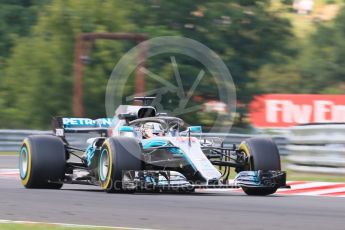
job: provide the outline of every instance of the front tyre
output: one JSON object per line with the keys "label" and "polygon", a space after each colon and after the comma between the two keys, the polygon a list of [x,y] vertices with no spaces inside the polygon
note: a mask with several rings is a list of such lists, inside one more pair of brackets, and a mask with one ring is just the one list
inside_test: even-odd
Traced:
{"label": "front tyre", "polygon": [[33,135],[35,136],[30,136],[23,141],[19,154],[19,169],[21,181],[24,187],[29,189],[34,188],[59,189],[62,187],[65,173],[65,148],[63,143],[60,138],[54,136],[44,135]]}
{"label": "front tyre", "polygon": [[102,146],[100,155],[99,160],[99,179],[101,187],[105,191],[110,193],[117,192],[134,192],[134,189],[126,189],[123,185],[123,181],[124,177],[130,180],[134,175],[128,172],[130,170],[137,171],[142,169],[142,165],[141,156],[142,152],[138,142],[134,138],[124,137],[113,137],[106,139]]}
{"label": "front tyre", "polygon": [[[271,138],[256,137],[254,138],[250,138],[241,143],[239,150],[245,153],[249,158],[249,167],[247,170],[253,171],[264,170],[273,170],[280,171],[281,169],[280,157],[278,149],[276,145]],[[261,188],[249,187],[242,187],[243,191],[248,195],[252,195],[263,196],[272,194],[277,191],[278,187]]]}

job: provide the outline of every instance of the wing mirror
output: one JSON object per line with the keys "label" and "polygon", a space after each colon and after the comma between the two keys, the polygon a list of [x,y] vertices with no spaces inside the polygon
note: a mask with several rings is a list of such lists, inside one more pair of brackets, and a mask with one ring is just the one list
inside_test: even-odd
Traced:
{"label": "wing mirror", "polygon": [[187,132],[194,133],[202,133],[202,127],[200,126],[191,126],[187,128]]}
{"label": "wing mirror", "polygon": [[118,117],[119,119],[124,120],[131,121],[138,118],[137,117],[135,114],[125,113],[121,113],[123,114],[119,114]]}

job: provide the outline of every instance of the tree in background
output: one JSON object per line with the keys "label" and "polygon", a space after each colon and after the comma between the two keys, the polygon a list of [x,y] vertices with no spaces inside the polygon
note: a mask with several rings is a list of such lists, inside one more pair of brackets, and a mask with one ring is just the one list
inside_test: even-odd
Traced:
{"label": "tree in background", "polygon": [[171,31],[189,38],[197,40],[210,48],[220,55],[230,69],[236,84],[239,100],[248,102],[253,94],[246,86],[250,81],[249,73],[258,69],[262,66],[268,63],[278,63],[283,62],[286,54],[290,55],[290,47],[286,45],[288,40],[292,38],[289,21],[281,18],[273,11],[269,10],[270,4],[270,0],[258,1],[253,0],[213,1],[198,0],[196,1],[179,1],[135,0],[136,4],[132,4],[134,14],[129,15],[140,31],[147,32],[153,37],[167,34]]}
{"label": "tree in background", "polygon": [[51,0],[2,0],[0,3],[0,111],[0,125],[7,127],[7,124],[10,123],[10,119],[4,114],[7,114],[8,110],[13,110],[10,105],[13,98],[6,97],[5,91],[10,87],[7,84],[8,80],[5,75],[4,70],[6,66],[6,57],[7,59],[11,52],[10,52],[21,37],[27,36],[30,34],[31,26],[35,24],[37,19],[38,14],[42,7]]}
{"label": "tree in background", "polygon": [[253,83],[248,85],[251,87],[257,86],[262,93],[304,93],[343,94],[345,87],[344,83],[345,69],[344,70],[345,62],[345,7],[342,7],[335,19],[329,22],[313,22],[316,29],[312,34],[306,36],[304,41],[296,40],[290,41],[290,45],[299,50],[295,57],[286,59],[286,63],[277,65],[273,63],[263,66],[260,70],[252,73]]}
{"label": "tree in background", "polygon": [[[270,1],[235,0],[231,1],[207,1],[203,0],[191,1],[177,1],[137,0],[132,6],[131,12],[137,12],[130,16],[140,32],[149,33],[152,37],[166,35],[173,33],[197,40],[218,53],[231,71],[236,87],[238,100],[245,102],[250,101],[251,97],[258,92],[258,88],[247,87],[255,80],[250,78],[250,73],[269,63],[283,63],[286,55],[290,55],[291,49],[286,42],[293,37],[289,21],[281,18],[274,11],[270,10]],[[199,70],[198,65],[183,57],[176,57],[177,63],[187,89],[191,86]],[[164,65],[159,61],[149,64],[150,70],[164,77],[171,82],[175,82],[173,69],[169,67],[170,63],[168,59]],[[203,81],[194,94],[205,99],[216,99],[218,90],[213,82]],[[212,125],[206,121],[214,120],[211,114],[207,117],[202,113],[194,113],[181,116],[188,122],[196,121]],[[177,101],[176,95],[171,95],[168,99]],[[173,108],[177,103],[168,104],[167,99],[164,103]]]}
{"label": "tree in background", "polygon": [[[124,31],[130,30],[131,26],[126,18],[126,12],[119,10],[120,2],[110,0],[104,1],[85,0],[81,1],[65,0],[56,0],[43,8],[36,25],[32,29],[31,36],[21,38],[17,40],[11,56],[7,61],[7,67],[4,71],[4,76],[2,80],[2,111],[0,117],[0,126],[14,128],[45,128],[49,126],[51,117],[55,115],[67,116],[71,114],[71,103],[73,72],[73,66],[74,44],[76,35],[81,32],[101,32]],[[95,51],[95,56],[101,57],[91,67],[86,69],[86,94],[91,93],[90,97],[86,96],[86,100],[95,97],[98,104],[103,105],[105,84],[114,63],[114,53],[119,56],[122,52],[115,49],[111,52],[109,46]],[[97,108],[97,104],[90,99],[89,105],[91,109]]]}
{"label": "tree in background", "polygon": [[9,56],[10,50],[13,46],[17,38],[29,35],[30,33],[31,26],[35,24],[37,19],[37,15],[44,5],[48,3],[51,0],[2,0],[0,4],[0,54],[0,59]]}
{"label": "tree in background", "polygon": [[[0,104],[0,126],[11,128],[47,128],[52,115],[71,116],[71,99],[72,91],[74,42],[77,34],[81,32],[145,32],[151,37],[166,35],[182,35],[196,40],[216,51],[230,68],[237,87],[239,99],[244,102],[249,101],[252,95],[256,93],[259,89],[247,87],[252,81],[250,73],[255,72],[267,63],[281,63],[291,47],[286,46],[287,41],[291,38],[290,25],[288,21],[280,18],[274,11],[269,10],[270,0],[256,1],[252,0],[214,1],[197,0],[193,1],[174,1],[140,0],[124,1],[106,0],[101,1],[91,0],[76,1],[70,0],[52,0],[40,9],[37,21],[27,36],[16,38],[10,57],[6,59],[6,65],[1,80],[2,84]],[[95,117],[104,116],[104,98],[105,86],[112,69],[118,60],[133,44],[127,43],[104,41],[96,41],[90,53],[90,63],[84,71],[85,75],[85,94],[86,116]],[[194,76],[186,79],[186,88],[190,87],[200,69],[197,62],[181,57],[177,58],[182,76]],[[148,67],[154,72],[169,79],[173,77],[173,71],[169,57],[162,57],[148,62]],[[206,82],[202,83],[196,94],[212,99],[214,90],[212,82]],[[155,87],[154,82],[148,82],[148,87]]]}
{"label": "tree in background", "polygon": [[315,33],[310,37],[311,45],[306,49],[302,60],[301,73],[301,80],[308,83],[305,87],[309,93],[327,93],[334,94],[338,93],[343,94],[345,89],[344,76],[345,78],[345,10],[344,6],[331,24],[319,24]]}

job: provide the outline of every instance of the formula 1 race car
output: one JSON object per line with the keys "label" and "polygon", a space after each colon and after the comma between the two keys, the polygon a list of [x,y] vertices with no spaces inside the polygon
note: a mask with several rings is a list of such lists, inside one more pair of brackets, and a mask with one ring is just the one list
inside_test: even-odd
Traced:
{"label": "formula 1 race car", "polygon": [[[156,112],[156,108],[148,105],[152,97],[135,98],[143,102],[143,106],[129,105],[120,105],[115,112],[114,118],[105,118],[94,120],[83,118],[65,118],[57,117],[53,119],[54,135],[36,135],[30,136],[24,140],[20,150],[19,161],[20,177],[23,185],[27,188],[39,188],[58,189],[62,187],[64,183],[75,184],[84,184],[100,186],[105,192],[165,191],[192,192],[196,189],[207,188],[242,188],[247,195],[267,195],[275,193],[278,188],[286,187],[286,173],[281,171],[280,158],[277,146],[271,139],[259,137],[251,138],[244,141],[237,147],[225,148],[222,142],[217,142],[215,138],[202,138],[201,126],[193,126],[185,127],[183,119]],[[79,135],[83,133],[97,133],[87,140],[88,145],[86,149],[77,148],[69,144],[66,135],[73,133]],[[234,180],[231,184],[228,179],[231,167],[238,173]]]}

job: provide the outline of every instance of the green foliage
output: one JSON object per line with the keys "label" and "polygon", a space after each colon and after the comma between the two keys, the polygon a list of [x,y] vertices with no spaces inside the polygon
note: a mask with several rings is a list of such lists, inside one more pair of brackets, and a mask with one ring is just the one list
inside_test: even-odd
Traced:
{"label": "green foliage", "polygon": [[[92,0],[77,1],[57,0],[44,7],[36,25],[32,28],[32,32],[30,36],[17,39],[11,56],[6,63],[7,67],[1,81],[1,101],[3,105],[0,117],[0,126],[11,128],[45,128],[49,126],[51,117],[55,115],[67,116],[71,114],[71,103],[73,72],[74,43],[76,35],[81,32],[99,31],[125,31],[131,28],[130,24],[125,19],[125,12],[113,12],[119,7],[119,3],[111,0],[99,2]],[[90,108],[98,104],[103,104],[104,97],[98,95],[104,95],[105,84],[113,65],[113,53],[105,51],[110,47],[105,47],[99,51],[95,50],[94,57],[103,57],[94,63],[92,68],[86,68],[86,93]],[[99,100],[95,103],[90,99],[95,97]],[[98,110],[93,115],[97,115]]]}
{"label": "green foliage", "polygon": [[[258,90],[248,86],[252,81],[250,73],[259,69],[268,63],[281,63],[285,61],[285,56],[293,54],[293,49],[286,45],[287,41],[293,37],[288,20],[282,19],[278,14],[269,10],[271,1],[245,1],[241,0],[233,1],[207,1],[203,0],[193,1],[147,1],[136,0],[132,7],[136,14],[129,15],[137,26],[139,31],[148,33],[151,37],[160,36],[167,31],[190,38],[195,39],[213,50],[221,57],[230,70],[236,86],[238,100],[248,102]],[[176,56],[180,74],[185,84],[185,91],[192,84],[201,68],[197,63],[192,63],[188,58]],[[205,101],[218,98],[218,90],[215,83],[211,81],[210,73],[206,73],[203,82],[202,80],[195,93],[196,96],[201,96]],[[163,62],[161,57],[161,61],[150,62],[149,67],[151,71],[171,82],[176,83],[169,58]],[[196,121],[208,126],[215,120],[214,114],[187,113],[181,116],[188,122],[192,123]],[[169,95],[168,99],[162,101],[171,112],[178,104],[177,95]],[[150,87],[155,88],[160,87],[152,82]],[[190,106],[197,104],[192,99]],[[223,121],[229,121],[228,117]]]}
{"label": "green foliage", "polygon": [[[247,90],[246,85],[250,80],[249,73],[256,70],[267,63],[279,63],[283,61],[281,57],[287,54],[291,51],[286,45],[287,41],[292,38],[289,21],[281,18],[276,14],[268,10],[270,6],[270,1],[245,1],[241,0],[233,1],[206,1],[202,0],[196,1],[162,1],[157,5],[156,1],[144,1],[138,0],[133,5],[136,12],[133,19],[142,31],[146,32],[146,28],[150,28],[159,26],[165,28],[169,31],[175,31],[179,34],[197,40],[213,50],[220,55],[229,68],[235,81],[238,92],[238,96],[241,101],[249,101],[251,97],[252,93]],[[159,36],[159,30],[152,31],[151,36]]]}
{"label": "green foliage", "polygon": [[343,7],[333,21],[329,22],[314,22],[315,32],[306,36],[303,40],[294,40],[290,42],[293,47],[300,52],[293,58],[288,58],[285,64],[279,65],[272,64],[266,65],[256,72],[251,73],[253,81],[249,86],[254,89],[259,89],[261,93],[302,93],[343,94],[345,87],[344,80],[345,72],[344,68],[345,63],[344,59],[345,55],[345,7]]}
{"label": "green foliage", "polygon": [[343,8],[335,19],[333,24],[327,25],[320,24],[315,34],[311,35],[311,46],[306,49],[305,55],[303,60],[303,64],[301,67],[301,75],[304,80],[310,81],[313,83],[307,85],[307,90],[313,93],[326,92],[331,93],[332,91],[335,93],[343,91],[344,87],[343,83],[344,81],[345,71],[344,67],[345,63],[345,42],[344,44],[345,36],[345,8]]}
{"label": "green foliage", "polygon": [[[71,116],[71,101],[73,78],[73,60],[75,36],[81,32],[145,32],[151,37],[170,35],[180,35],[194,39],[216,51],[230,68],[238,89],[238,94],[243,101],[248,101],[253,93],[247,83],[252,81],[249,74],[268,63],[280,63],[289,50],[285,43],[291,36],[289,22],[281,18],[273,12],[269,11],[270,1],[237,0],[212,2],[203,0],[191,1],[168,1],[140,0],[124,1],[105,0],[101,1],[91,0],[76,1],[72,0],[11,1],[7,0],[0,3],[0,18],[4,19],[0,25],[0,49],[6,58],[11,47],[11,55],[0,64],[5,67],[0,70],[1,77],[0,106],[0,126],[11,128],[46,128],[53,115]],[[96,41],[89,50],[90,63],[84,68],[84,79],[86,116],[93,117],[104,116],[104,96],[106,83],[113,68],[119,59],[133,44],[128,42]],[[200,64],[183,56],[176,56],[180,72],[186,82],[185,89],[190,88],[200,70]],[[174,71],[171,66],[170,55],[149,61],[148,67],[151,71],[173,81]],[[217,99],[215,84],[210,80],[203,80],[195,94],[206,99]],[[174,108],[179,101],[173,96],[165,103],[168,109]],[[207,123],[211,121],[213,114],[209,116],[197,118]],[[133,78],[127,85],[128,94],[133,91]],[[147,80],[148,89],[158,87],[155,82]]]}
{"label": "green foliage", "polygon": [[0,57],[7,57],[11,48],[13,47],[16,38],[21,36],[25,36],[29,34],[31,26],[36,22],[37,15],[42,6],[48,2],[48,0],[33,1],[21,0],[2,0],[0,4]]}
{"label": "green foliage", "polygon": [[[345,8],[341,10],[334,21],[327,23],[307,22],[314,30],[299,26],[298,32],[290,25],[291,13],[287,13],[291,7],[291,1],[283,0],[279,3],[267,0],[259,1],[250,0],[214,1],[199,0],[193,1],[178,0],[174,1],[139,0],[124,1],[114,0],[85,0],[81,1],[69,0],[1,0],[0,8],[0,128],[48,128],[52,115],[71,116],[73,77],[74,45],[76,36],[81,32],[136,32],[145,33],[152,37],[171,35],[179,35],[197,40],[219,54],[230,70],[235,81],[238,99],[245,103],[251,100],[252,96],[259,93],[343,93],[345,87],[343,81],[345,73]],[[131,42],[98,40],[89,47],[89,61],[84,67],[85,115],[89,117],[100,117],[105,115],[104,103],[105,87],[112,70],[121,56],[136,44]],[[182,55],[175,56],[184,85],[185,92],[191,87],[201,68],[201,64]],[[176,82],[171,61],[171,55],[167,54],[148,60],[147,67],[150,71],[161,76],[167,81]],[[216,99],[218,90],[211,78],[204,77],[195,93],[196,98],[207,100]],[[184,116],[188,123],[202,123],[210,126],[215,115],[195,113]],[[163,98],[165,109],[172,111],[180,103],[176,95]],[[155,89],[161,85],[147,77],[146,89]],[[133,76],[126,85],[127,94],[133,94]],[[317,31],[311,35],[305,33],[299,37],[300,30]],[[192,97],[191,106],[201,102]],[[298,19],[293,17],[294,26],[298,27]],[[205,76],[211,75],[206,71]]]}

